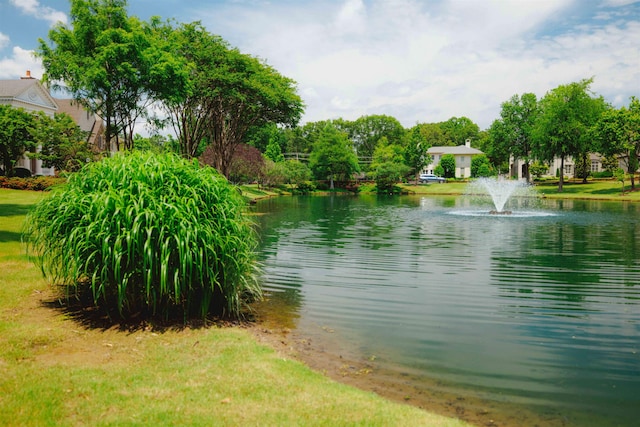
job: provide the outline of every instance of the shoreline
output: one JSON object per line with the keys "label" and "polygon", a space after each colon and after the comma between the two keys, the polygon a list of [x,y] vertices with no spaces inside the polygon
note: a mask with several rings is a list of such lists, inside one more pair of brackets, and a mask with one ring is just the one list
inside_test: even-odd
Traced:
{"label": "shoreline", "polygon": [[[253,336],[258,343],[270,347],[282,357],[297,361],[334,381],[375,394],[384,399],[396,403],[412,406],[432,414],[462,421],[472,426],[529,427],[542,425],[553,427],[559,427],[568,425],[561,413],[535,413],[503,402],[489,401],[471,393],[463,397],[436,379],[419,378],[408,372],[402,372],[382,365],[373,358],[368,359],[338,346],[335,340],[328,339],[333,332],[320,328],[315,335],[298,333],[291,319],[281,315],[270,316],[279,307],[269,307],[268,298],[264,298],[266,302],[258,303],[255,311],[256,319],[244,326]],[[422,385],[415,385],[416,378]],[[327,340],[322,339],[323,334],[327,336]]]}

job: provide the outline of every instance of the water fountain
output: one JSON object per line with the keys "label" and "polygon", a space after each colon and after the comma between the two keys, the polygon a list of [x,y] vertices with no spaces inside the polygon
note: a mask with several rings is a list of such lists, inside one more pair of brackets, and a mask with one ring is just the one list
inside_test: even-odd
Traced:
{"label": "water fountain", "polygon": [[[512,180],[501,178],[480,178],[470,184],[468,189],[467,194],[480,199],[489,199],[494,207],[487,213],[491,215],[511,215],[515,213],[511,210],[504,208],[512,197],[517,197],[520,199],[533,200],[537,200],[537,194],[534,187],[525,182],[516,180]],[[521,215],[524,213],[520,212],[517,214]]]}

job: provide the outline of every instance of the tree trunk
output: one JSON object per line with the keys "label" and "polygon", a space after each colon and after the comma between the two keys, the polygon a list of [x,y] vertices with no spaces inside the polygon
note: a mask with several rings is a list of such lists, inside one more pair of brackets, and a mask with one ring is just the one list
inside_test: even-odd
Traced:
{"label": "tree trunk", "polygon": [[560,170],[559,177],[558,192],[562,192],[563,191],[564,175],[564,155],[562,155],[561,158]]}

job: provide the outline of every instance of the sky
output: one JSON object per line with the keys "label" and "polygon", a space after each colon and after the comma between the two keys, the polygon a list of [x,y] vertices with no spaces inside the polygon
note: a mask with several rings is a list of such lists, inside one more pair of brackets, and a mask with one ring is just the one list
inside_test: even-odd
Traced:
{"label": "sky", "polygon": [[[593,77],[592,91],[616,107],[627,106],[631,96],[640,97],[640,0],[129,0],[129,14],[145,20],[154,15],[184,23],[199,21],[212,33],[219,35],[242,52],[261,58],[281,74],[294,80],[306,107],[301,123],[340,118],[351,121],[365,115],[386,115],[394,117],[407,128],[419,123],[436,123],[455,117],[467,117],[486,130],[499,117],[501,104],[515,95],[533,93],[540,97],[558,86]],[[41,63],[32,56],[40,38],[47,39],[50,28],[58,22],[70,25],[68,0],[0,0],[0,79],[17,79],[29,69],[33,77],[40,78],[44,72]]]}

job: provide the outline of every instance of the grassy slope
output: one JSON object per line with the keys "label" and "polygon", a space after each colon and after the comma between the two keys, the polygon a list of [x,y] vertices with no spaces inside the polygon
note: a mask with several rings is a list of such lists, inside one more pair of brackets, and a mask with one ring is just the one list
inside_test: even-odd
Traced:
{"label": "grassy slope", "polygon": [[257,343],[251,334],[239,327],[190,329],[155,331],[147,330],[127,331],[87,327],[55,308],[56,302],[50,287],[24,254],[24,248],[20,241],[20,230],[26,212],[43,194],[38,193],[0,189],[0,426],[108,425],[402,425],[463,426],[462,422],[430,414],[413,407],[389,402],[375,395],[336,383],[297,362],[283,358],[273,350]]}

